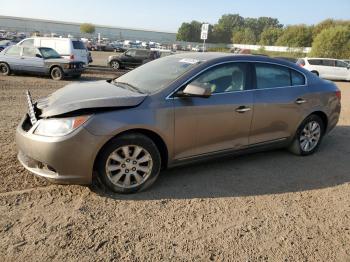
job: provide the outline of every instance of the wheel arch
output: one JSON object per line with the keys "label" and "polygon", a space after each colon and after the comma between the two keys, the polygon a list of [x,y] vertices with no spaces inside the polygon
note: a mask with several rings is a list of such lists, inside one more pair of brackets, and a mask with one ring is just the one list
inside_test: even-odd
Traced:
{"label": "wheel arch", "polygon": [[63,69],[61,65],[57,64],[52,64],[51,66],[50,64],[49,71],[50,75],[52,70],[52,69],[56,67],[59,67],[63,72]]}
{"label": "wheel arch", "polygon": [[168,164],[168,159],[169,155],[168,148],[164,140],[160,135],[153,131],[148,129],[138,128],[134,128],[136,129],[131,129],[123,131],[115,135],[105,142],[99,150],[95,157],[94,162],[93,169],[96,170],[97,159],[98,159],[101,153],[104,149],[110,142],[110,141],[123,135],[130,134],[141,134],[149,138],[154,142],[158,149],[161,156],[161,166],[162,168],[166,168]]}
{"label": "wheel arch", "polygon": [[328,125],[328,121],[329,123],[328,117],[326,113],[320,110],[316,110],[311,112],[310,113],[303,117],[298,125],[298,129],[299,128],[301,124],[302,124],[304,120],[308,118],[309,116],[314,115],[315,115],[321,118],[323,122],[324,126],[324,131],[327,131]]}

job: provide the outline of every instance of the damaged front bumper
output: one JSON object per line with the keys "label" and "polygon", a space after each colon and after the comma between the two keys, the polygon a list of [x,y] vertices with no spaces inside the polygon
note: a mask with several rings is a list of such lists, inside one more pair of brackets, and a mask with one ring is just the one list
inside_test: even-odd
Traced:
{"label": "damaged front bumper", "polygon": [[19,161],[26,169],[35,174],[46,178],[53,182],[65,184],[67,183],[74,184],[90,184],[92,180],[92,176],[94,161],[100,146],[100,139],[90,133],[82,126],[68,135],[60,137],[47,137],[34,134],[35,126],[32,126],[28,115],[26,115],[18,126],[16,132],[16,143],[19,151],[18,156]]}

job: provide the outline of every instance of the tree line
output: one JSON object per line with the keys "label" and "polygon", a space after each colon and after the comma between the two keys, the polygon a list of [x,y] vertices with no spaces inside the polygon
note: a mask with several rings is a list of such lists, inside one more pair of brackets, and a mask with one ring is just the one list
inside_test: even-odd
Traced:
{"label": "tree line", "polygon": [[[346,58],[350,58],[350,20],[340,20],[328,19],[323,21],[318,24],[309,26],[304,24],[283,26],[278,19],[269,17],[249,18],[245,18],[237,14],[225,14],[219,19],[217,23],[209,26],[208,38],[207,42],[212,43],[217,43],[254,44],[274,46],[303,47],[308,47],[312,46],[312,51],[314,55],[327,57]],[[201,42],[200,38],[200,34],[202,22],[197,21],[193,21],[189,23],[184,22],[178,30],[176,38],[180,41],[197,42]]]}

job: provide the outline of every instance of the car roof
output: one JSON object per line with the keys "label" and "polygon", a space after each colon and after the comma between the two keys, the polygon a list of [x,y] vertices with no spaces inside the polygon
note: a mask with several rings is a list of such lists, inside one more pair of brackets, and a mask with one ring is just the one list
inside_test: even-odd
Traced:
{"label": "car roof", "polygon": [[181,59],[193,59],[201,61],[209,62],[211,61],[216,62],[235,61],[239,61],[260,62],[275,63],[291,67],[293,65],[292,67],[297,68],[295,64],[285,60],[277,59],[266,56],[246,54],[237,54],[218,52],[188,52],[184,53],[174,54],[173,57],[178,57]]}

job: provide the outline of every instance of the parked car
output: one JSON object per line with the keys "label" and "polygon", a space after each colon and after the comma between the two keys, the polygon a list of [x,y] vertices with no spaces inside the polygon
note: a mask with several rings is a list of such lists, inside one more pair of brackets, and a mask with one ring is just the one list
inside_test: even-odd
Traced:
{"label": "parked car", "polygon": [[280,59],[291,62],[291,63],[295,63],[299,60],[298,59],[290,57],[273,57],[276,59]]}
{"label": "parked car", "polygon": [[88,64],[88,51],[86,47],[82,41],[76,39],[68,38],[62,38],[40,37],[35,37],[33,38],[29,38],[25,39],[18,43],[19,46],[40,47],[49,47],[57,51],[62,57],[71,60],[69,61],[83,62],[86,67]]}
{"label": "parked car", "polygon": [[27,96],[29,111],[17,127],[16,142],[19,149],[18,157],[23,166],[33,173],[60,183],[76,183],[87,184],[91,183],[93,170],[110,190],[120,193],[131,193],[145,189],[155,182],[161,169],[231,153],[286,147],[295,154],[305,156],[313,154],[319,147],[324,136],[336,126],[340,112],[340,92],[334,83],[323,80],[303,68],[284,61],[260,56],[246,55],[233,55],[221,53],[183,53],[165,57],[146,64],[113,80],[70,84],[34,104],[29,94]]}
{"label": "parked car", "polygon": [[153,60],[159,58],[159,51],[157,51],[146,49],[130,49],[127,51],[119,56],[109,56],[107,64],[112,68],[115,69],[125,68],[126,67],[130,67],[134,68]]}
{"label": "parked car", "polygon": [[0,52],[9,46],[16,44],[12,42],[13,41],[7,40],[1,40],[0,43]]}
{"label": "parked car", "polygon": [[305,57],[307,58],[302,58],[297,61],[298,65],[310,71],[320,77],[325,79],[334,80],[343,80],[350,81],[350,65],[345,62],[341,60],[334,59],[328,58],[311,58]]}
{"label": "parked car", "polygon": [[341,61],[343,61],[348,64],[350,65],[350,59],[344,59]]}
{"label": "parked car", "polygon": [[39,48],[14,45],[7,48],[2,52],[0,54],[0,73],[3,75],[8,75],[11,73],[28,73],[38,75],[50,75],[53,80],[60,80],[67,76],[78,78],[80,77],[83,70],[83,62],[71,62],[61,57],[54,49],[45,47],[39,47]]}

